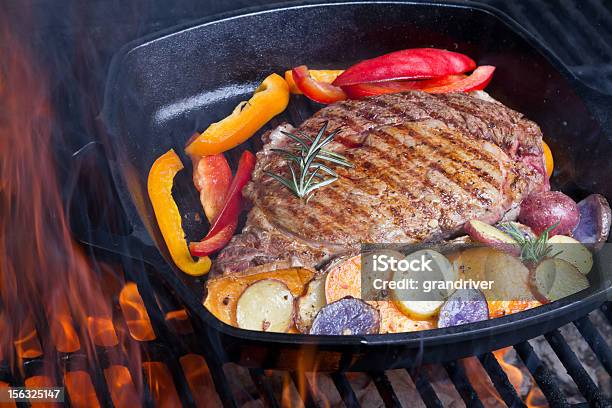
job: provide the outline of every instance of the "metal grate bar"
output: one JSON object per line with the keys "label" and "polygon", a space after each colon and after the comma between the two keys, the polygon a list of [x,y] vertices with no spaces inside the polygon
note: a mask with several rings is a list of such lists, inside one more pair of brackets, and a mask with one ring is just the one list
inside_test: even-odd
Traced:
{"label": "metal grate bar", "polygon": [[602,305],[600,309],[603,313],[607,319],[610,325],[611,324],[612,326],[612,302],[610,301],[609,301]]}
{"label": "metal grate bar", "polygon": [[249,369],[250,375],[259,393],[264,401],[268,407],[273,408],[279,408],[280,406],[274,395],[273,391],[270,385],[267,380],[263,369]]}
{"label": "metal grate bar", "polygon": [[[290,374],[296,388],[303,402],[305,408],[319,408],[313,397],[314,394],[310,384],[304,372],[300,373],[294,371],[290,373]],[[300,387],[300,383],[304,385],[303,387]]]}
{"label": "metal grate bar", "polygon": [[484,406],[480,400],[478,395],[470,383],[464,370],[460,363],[455,361],[443,365],[455,387],[464,401],[466,406],[478,408]]}
{"label": "metal grate bar", "polygon": [[345,374],[341,372],[331,373],[331,377],[346,407],[356,408],[360,408],[360,404],[354,392],[352,387]]}
{"label": "metal grate bar", "polygon": [[534,378],[539,387],[552,407],[570,407],[559,386],[558,382],[551,372],[542,362],[528,342],[523,342],[514,346],[517,353]]}
{"label": "metal grate bar", "polygon": [[576,384],[579,390],[586,400],[595,407],[603,407],[603,396],[584,368],[575,354],[571,349],[565,339],[558,330],[553,330],[545,335],[554,352],[565,367],[568,373]]}
{"label": "metal grate bar", "polygon": [[421,368],[414,371],[410,369],[407,370],[412,380],[424,403],[427,408],[443,408],[443,405],[438,397],[429,380],[425,372]]}
{"label": "metal grate bar", "polygon": [[502,398],[508,407],[515,408],[521,408],[526,406],[518,394],[494,355],[490,352],[479,356],[479,360],[487,372],[491,380]]}
{"label": "metal grate bar", "polygon": [[388,378],[385,373],[379,372],[372,372],[370,374],[379,393],[386,407],[388,408],[403,407],[393,388]]}
{"label": "metal grate bar", "polygon": [[585,316],[575,321],[574,324],[587,342],[597,357],[601,364],[606,370],[609,375],[612,376],[612,352],[605,340],[594,326],[588,316]]}

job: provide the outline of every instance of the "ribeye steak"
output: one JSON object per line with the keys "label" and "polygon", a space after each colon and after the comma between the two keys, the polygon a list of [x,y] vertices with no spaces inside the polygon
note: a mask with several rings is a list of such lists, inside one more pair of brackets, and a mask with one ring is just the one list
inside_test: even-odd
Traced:
{"label": "ribeye steak", "polygon": [[267,269],[291,265],[312,267],[334,255],[353,251],[362,243],[406,243],[442,240],[459,234],[466,220],[477,219],[492,223],[504,218],[511,219],[523,198],[532,191],[548,189],[541,143],[542,135],[537,125],[483,93],[434,95],[416,91],[340,102],[325,107],[299,126],[298,130],[314,136],[326,121],[330,130],[340,130],[329,148],[345,155],[355,167],[351,168],[335,167],[340,179],[330,185],[316,190],[308,202],[295,197],[288,189],[264,173],[266,169],[287,175],[287,166],[282,157],[269,149],[289,145],[293,142],[279,130],[294,130],[287,124],[264,135],[264,147],[257,155],[257,163],[253,178],[242,193],[252,206],[245,227],[218,256],[214,271],[225,273],[260,266]]}

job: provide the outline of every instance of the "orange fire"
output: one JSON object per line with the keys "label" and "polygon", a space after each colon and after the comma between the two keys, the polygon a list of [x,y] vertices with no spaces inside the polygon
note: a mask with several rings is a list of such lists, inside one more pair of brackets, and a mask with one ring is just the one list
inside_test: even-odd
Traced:
{"label": "orange fire", "polygon": [[152,395],[158,406],[163,407],[180,407],[181,404],[170,372],[165,364],[158,362],[144,362],[143,367]]}
{"label": "orange fire", "polygon": [[140,399],[131,375],[129,371],[126,367],[119,365],[113,365],[104,370],[104,375],[106,380],[113,404],[117,407],[136,407],[140,405]]}
{"label": "orange fire", "polygon": [[135,340],[144,341],[154,340],[155,336],[146,308],[135,283],[131,282],[126,284],[120,293],[119,300],[120,305],[131,335]]}
{"label": "orange fire", "polygon": [[[516,391],[520,394],[521,386],[525,380],[525,376],[522,371],[518,367],[507,362],[505,359],[507,355],[512,349],[508,347],[493,352],[493,353],[501,367],[505,372]],[[543,408],[548,407],[546,400],[539,387],[535,384],[535,380],[527,372],[527,378],[531,384],[531,388],[528,394],[525,398],[525,404],[530,408]]]}
{"label": "orange fire", "polygon": [[72,406],[79,408],[99,408],[100,406],[98,399],[89,374],[83,371],[67,372],[64,377],[67,392],[70,397],[70,402]]}
{"label": "orange fire", "polygon": [[207,363],[202,356],[194,354],[188,354],[180,358],[180,362],[197,407],[201,408],[222,406],[218,396],[214,390],[214,386]]}
{"label": "orange fire", "polygon": [[[75,406],[94,406],[92,378],[85,372],[60,372],[56,360],[50,360],[55,352],[70,353],[78,351],[87,355],[90,364],[95,365],[99,361],[95,347],[120,345],[130,360],[125,365],[140,374],[140,344],[116,331],[112,321],[113,297],[102,284],[101,274],[110,268],[100,267],[95,271],[82,249],[71,237],[63,203],[53,147],[63,143],[51,100],[52,84],[48,82],[43,69],[44,64],[28,46],[30,32],[23,21],[8,21],[0,14],[0,107],[0,238],[0,355],[17,375],[24,375],[23,360],[38,358],[48,359],[43,372],[25,379],[26,387],[55,386],[55,378],[64,378],[67,395]],[[139,406],[142,379],[136,377],[132,403]],[[117,375],[110,370],[110,382],[124,384],[128,382],[120,369]]]}

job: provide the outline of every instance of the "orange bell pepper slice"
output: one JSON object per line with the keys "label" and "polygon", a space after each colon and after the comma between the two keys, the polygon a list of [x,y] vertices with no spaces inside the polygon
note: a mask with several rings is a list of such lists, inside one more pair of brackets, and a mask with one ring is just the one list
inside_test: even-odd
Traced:
{"label": "orange bell pepper slice", "polygon": [[[344,72],[344,70],[314,70],[310,69],[309,72],[310,76],[315,80],[319,82],[327,83],[331,84],[338,76]],[[289,86],[290,92],[293,94],[302,94],[302,93],[297,86],[293,77],[292,70],[286,70],[284,76],[285,80]]]}
{"label": "orange bell pepper slice", "polygon": [[152,204],[157,222],[169,252],[176,266],[182,271],[193,276],[200,276],[209,272],[211,265],[211,260],[207,257],[202,257],[195,261],[191,255],[188,248],[181,222],[181,216],[175,201],[172,196],[173,181],[176,174],[183,169],[183,165],[176,153],[171,149],[156,160],[150,170],[147,183],[148,194]]}
{"label": "orange bell pepper slice", "polygon": [[315,79],[310,76],[310,72],[305,65],[293,68],[292,75],[296,85],[305,96],[316,102],[324,104],[328,104],[347,99],[347,95],[341,88],[325,82],[316,81]]}
{"label": "orange bell pepper slice", "polygon": [[270,74],[260,85],[249,100],[241,102],[229,116],[218,122],[212,124],[201,134],[197,134],[188,141],[185,152],[192,157],[217,154],[230,150],[248,139],[272,118],[285,110],[289,101],[289,88],[285,80],[277,74]]}
{"label": "orange bell pepper slice", "polygon": [[542,141],[544,157],[545,159],[545,163],[546,171],[549,178],[552,174],[554,170],[554,162],[552,152],[549,146],[543,141]]}

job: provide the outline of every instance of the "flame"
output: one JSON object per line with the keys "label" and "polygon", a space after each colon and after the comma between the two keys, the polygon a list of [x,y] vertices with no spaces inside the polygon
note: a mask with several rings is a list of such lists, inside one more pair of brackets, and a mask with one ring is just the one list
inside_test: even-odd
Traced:
{"label": "flame", "polygon": [[179,359],[196,404],[198,408],[204,408],[212,406],[222,406],[215,389],[210,372],[205,360],[202,356],[195,354],[186,354]]}
{"label": "flame", "polygon": [[26,317],[21,326],[13,343],[15,347],[17,355],[21,359],[26,359],[40,357],[43,353],[42,348],[38,339],[38,335],[31,318],[30,317]]}
{"label": "flame", "polygon": [[512,349],[510,346],[502,349],[494,351],[493,353],[501,367],[507,375],[509,380],[519,395],[520,395],[521,387],[526,378],[529,380],[532,385],[530,390],[524,401],[528,408],[544,408],[549,406],[545,398],[532,376],[528,372],[525,376],[520,368],[510,363],[506,362],[505,358]]}
{"label": "flame", "polygon": [[125,366],[117,365],[112,365],[103,371],[113,404],[117,407],[136,407],[141,405],[139,397],[131,375],[129,371]]}
{"label": "flame", "polygon": [[118,344],[118,340],[112,320],[107,317],[94,317],[90,316],[87,321],[89,334],[93,340],[94,344],[105,347],[112,347]]}
{"label": "flame", "polygon": [[50,335],[58,351],[67,353],[76,351],[80,349],[80,342],[77,334],[75,330],[73,321],[66,299],[62,298],[63,299],[55,299],[47,303],[47,315],[50,326]]}
{"label": "flame", "polygon": [[[44,359],[43,372],[24,380],[27,387],[53,386],[55,379],[63,378],[75,406],[81,402],[93,404],[91,378],[84,372],[62,372],[54,356],[56,352],[70,353],[77,351],[84,353],[92,367],[98,363],[96,345],[121,347],[130,360],[125,363],[136,373],[140,373],[140,345],[124,333],[117,333],[112,322],[113,296],[102,283],[110,275],[116,280],[117,273],[107,266],[88,259],[80,246],[76,244],[71,236],[63,201],[63,184],[57,174],[58,163],[54,148],[63,145],[61,130],[52,103],[56,86],[49,82],[44,69],[45,63],[29,46],[32,37],[26,21],[12,20],[0,13],[0,107],[0,239],[0,354],[18,378],[24,375],[24,359]],[[133,392],[121,392],[115,396],[131,395],[126,400],[136,406],[140,405],[141,378],[136,378],[135,387],[130,375],[128,382],[122,370],[108,369],[112,385],[132,383]]]}
{"label": "flame", "polygon": [[295,395],[293,386],[294,384],[300,396],[308,396],[318,403],[316,405],[328,408],[332,406],[327,395],[323,392],[319,386],[320,375],[319,372],[319,366],[321,362],[320,356],[317,352],[316,347],[303,347],[300,351],[295,366],[296,367],[295,384],[290,376],[283,376],[283,385],[281,397],[281,406],[286,407],[290,407],[295,406],[296,402],[301,400],[299,396]]}
{"label": "flame", "polygon": [[179,310],[171,311],[166,314],[165,319],[167,322],[177,333],[185,335],[193,332],[193,328],[190,323],[188,315],[185,309],[181,309]]}
{"label": "flame", "polygon": [[[47,376],[33,376],[26,379],[24,383],[26,388],[30,389],[34,389],[46,387],[52,387],[55,385],[51,379]],[[45,402],[39,402],[35,400],[30,400],[31,407],[36,408],[49,408],[60,407],[59,403]]]}
{"label": "flame", "polygon": [[545,397],[539,387],[533,386],[526,397],[525,402],[528,408],[544,408],[549,407]]}
{"label": "flame", "polygon": [[493,354],[500,365],[508,377],[509,380],[517,392],[520,392],[521,386],[524,380],[523,374],[519,368],[505,361],[506,355],[512,350],[510,346],[502,349],[494,351]]}
{"label": "flame", "polygon": [[72,372],[65,373],[64,379],[66,390],[70,399],[71,406],[78,408],[99,408],[100,406],[89,374],[83,371],[76,371]]}
{"label": "flame", "polygon": [[465,372],[469,379],[474,389],[485,406],[491,406],[504,405],[503,401],[486,372],[476,357],[470,357],[462,360],[463,365]]}
{"label": "flame", "polygon": [[290,408],[295,406],[295,398],[292,392],[292,381],[290,376],[287,372],[283,375],[282,382],[281,405],[281,407],[286,408]]}
{"label": "flame", "polygon": [[[16,408],[16,404],[15,403],[11,401],[12,402],[8,402],[0,403],[0,405],[4,408]],[[3,390],[6,389],[10,387],[11,386],[7,383],[2,381],[0,381],[0,392],[7,392]]]}
{"label": "flame", "polygon": [[135,340],[142,341],[149,341],[155,339],[155,335],[143,301],[138,291],[137,285],[133,282],[129,282],[122,289],[119,296],[119,302],[130,333]]}
{"label": "flame", "polygon": [[143,367],[151,392],[158,406],[163,407],[180,407],[181,403],[176,391],[172,377],[166,365],[159,362],[144,362]]}

